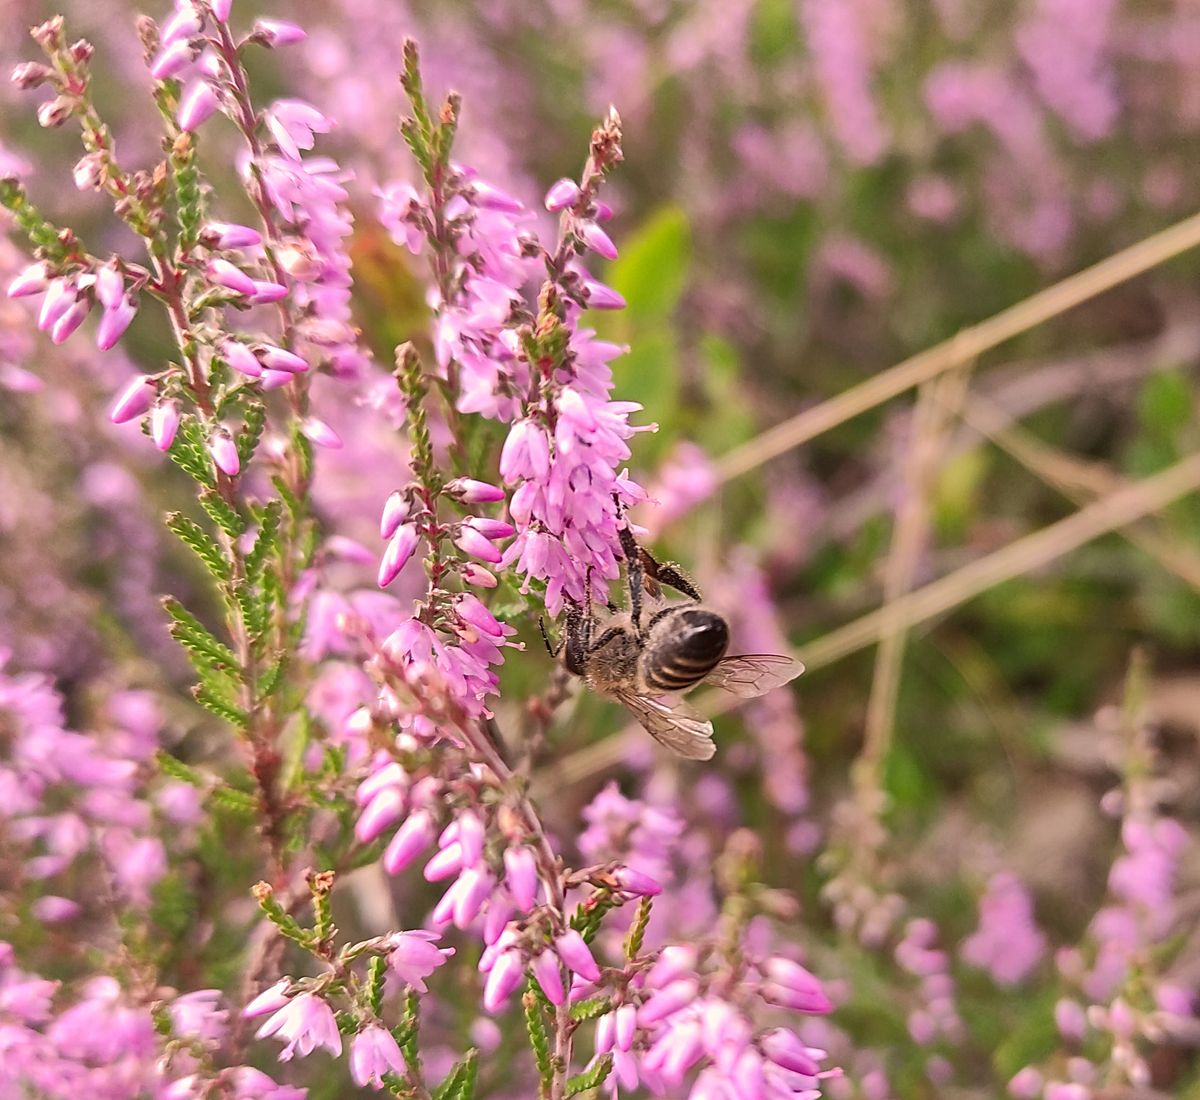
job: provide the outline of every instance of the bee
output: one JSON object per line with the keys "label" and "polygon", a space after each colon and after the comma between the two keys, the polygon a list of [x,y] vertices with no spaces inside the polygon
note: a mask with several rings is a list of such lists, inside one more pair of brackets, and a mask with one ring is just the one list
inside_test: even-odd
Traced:
{"label": "bee", "polygon": [[[609,617],[601,621],[594,613],[589,592],[585,604],[567,603],[563,634],[556,647],[541,626],[548,651],[594,691],[622,704],[657,741],[685,759],[708,760],[715,754],[712,723],[676,695],[701,683],[713,684],[741,698],[754,698],[791,681],[804,671],[803,665],[787,656],[758,654],[727,656],[729,625],[721,615],[704,605],[700,592],[675,564],[659,562],[635,541],[627,526],[619,532],[627,565],[628,609],[608,603]],[[666,601],[663,587],[680,592],[687,601]]]}

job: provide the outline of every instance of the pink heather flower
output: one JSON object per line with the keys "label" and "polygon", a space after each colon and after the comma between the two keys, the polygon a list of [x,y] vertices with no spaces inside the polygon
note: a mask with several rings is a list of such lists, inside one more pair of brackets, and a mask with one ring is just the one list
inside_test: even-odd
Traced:
{"label": "pink heather flower", "polygon": [[157,80],[165,80],[177,75],[191,63],[194,56],[194,52],[188,40],[184,38],[175,40],[160,50],[150,63],[150,74]]}
{"label": "pink heather flower", "polygon": [[370,1025],[355,1035],[351,1041],[350,1065],[352,1080],[362,1088],[373,1084],[377,1090],[383,1086],[383,1076],[389,1073],[404,1074],[405,1064],[399,1046],[389,1031],[379,1025]]}
{"label": "pink heather flower", "polygon": [[618,292],[604,284],[586,278],[583,282],[583,297],[588,308],[606,310],[618,310],[626,308],[626,301]]}
{"label": "pink heather flower", "polygon": [[397,831],[384,852],[383,863],[385,870],[390,874],[395,875],[411,862],[433,842],[435,835],[434,823],[431,814],[425,810],[418,810],[409,817]]}
{"label": "pink heather flower", "polygon": [[298,1052],[303,1058],[319,1047],[325,1047],[334,1057],[342,1053],[342,1041],[333,1011],[323,999],[313,993],[301,993],[294,997],[266,1021],[255,1034],[258,1039],[276,1036],[288,1044],[279,1054],[279,1061],[290,1061]]}
{"label": "pink heather flower", "polygon": [[260,377],[263,372],[262,365],[252,351],[244,344],[238,341],[230,339],[220,341],[220,354],[232,368],[249,377],[256,378]]}
{"label": "pink heather flower", "polygon": [[268,304],[280,301],[288,296],[288,288],[282,284],[271,281],[257,279],[252,281],[254,289],[249,301],[253,304]]}
{"label": "pink heather flower", "polygon": [[307,39],[307,33],[298,25],[287,21],[267,18],[258,18],[254,24],[252,33],[269,47],[274,48],[298,43]]}
{"label": "pink heather flower", "polygon": [[579,224],[579,232],[588,248],[608,260],[616,260],[618,256],[618,250],[608,234],[594,222],[586,221]]}
{"label": "pink heather flower", "polygon": [[555,1005],[563,1005],[565,998],[565,990],[563,985],[560,960],[553,951],[545,950],[534,956],[530,963],[530,968],[539,985],[549,1001]]}
{"label": "pink heather flower", "polygon": [[30,911],[36,920],[50,924],[71,920],[81,912],[81,906],[76,902],[70,899],[53,895],[44,895],[34,900]]}
{"label": "pink heather flower", "polygon": [[328,424],[314,417],[308,417],[301,424],[301,430],[305,436],[317,445],[332,449],[341,449],[343,445],[341,437]]}
{"label": "pink heather flower", "polygon": [[772,957],[762,968],[768,980],[762,989],[762,996],[769,1001],[800,1012],[822,1014],[832,1011],[833,1005],[826,996],[819,980],[803,967],[791,960],[780,957]]}
{"label": "pink heather flower", "polygon": [[110,419],[113,423],[122,424],[141,416],[149,411],[156,395],[156,389],[152,381],[147,376],[138,376],[130,380],[120,393],[110,413]]}
{"label": "pink heather flower", "polygon": [[307,361],[300,356],[288,350],[269,344],[260,344],[257,348],[258,357],[266,369],[291,373],[305,373],[309,368]]}
{"label": "pink heather flower", "polygon": [[397,490],[392,492],[387,499],[381,514],[380,533],[382,538],[390,539],[400,525],[406,519],[411,508],[411,501],[406,495]]}
{"label": "pink heather flower", "polygon": [[169,1008],[173,1034],[214,1047],[220,1044],[226,1036],[229,1012],[221,1007],[222,993],[215,989],[203,989],[184,994],[172,1001]]}
{"label": "pink heather flower", "polygon": [[581,190],[576,182],[567,178],[562,178],[554,183],[548,190],[545,196],[544,203],[547,210],[551,212],[557,212],[574,205],[581,198]]}
{"label": "pink heather flower", "polygon": [[507,848],[503,856],[506,874],[505,882],[518,908],[524,911],[532,909],[536,903],[539,881],[535,857],[529,846],[521,845]]}
{"label": "pink heather flower", "polygon": [[1044,1084],[1044,1077],[1035,1067],[1027,1066],[1022,1069],[1008,1082],[1008,1093],[1017,1100],[1036,1100],[1042,1095]]}
{"label": "pink heather flower", "polygon": [[393,535],[381,560],[377,580],[379,588],[386,588],[398,575],[411,558],[419,543],[420,539],[417,528],[414,524],[404,524]]}
{"label": "pink heather flower", "polygon": [[568,968],[589,982],[599,981],[601,974],[600,969],[596,963],[587,944],[579,932],[573,929],[568,929],[555,938],[554,947],[559,957]]}
{"label": "pink heather flower", "polygon": [[213,283],[247,296],[253,295],[255,291],[255,284],[252,278],[239,268],[227,260],[220,258],[214,258],[209,261],[206,270],[207,276]]}
{"label": "pink heather flower", "polygon": [[97,299],[105,309],[115,309],[125,298],[125,288],[124,279],[119,270],[114,266],[106,264],[96,272],[94,288]]}
{"label": "pink heather flower", "polygon": [[57,345],[64,343],[79,327],[90,311],[90,302],[85,298],[80,296],[54,323],[50,329],[50,337],[52,342]]}
{"label": "pink heather flower", "polygon": [[220,471],[231,477],[236,476],[240,470],[240,459],[236,444],[230,435],[223,431],[218,431],[208,440],[208,450],[215,464]]}
{"label": "pink heather flower", "polygon": [[123,297],[116,307],[104,309],[97,330],[97,348],[103,351],[109,350],[115,345],[131,323],[137,312],[137,306],[131,298]]}
{"label": "pink heather flower", "polygon": [[492,543],[488,538],[471,525],[465,523],[460,526],[458,534],[453,543],[465,552],[484,561],[494,564],[498,564],[503,561],[504,556]]}
{"label": "pink heather flower", "polygon": [[60,318],[76,303],[78,291],[74,281],[68,278],[58,278],[51,281],[46,289],[39,312],[37,326],[40,331],[49,331]]}
{"label": "pink heather flower", "polygon": [[486,569],[472,562],[461,564],[460,572],[464,582],[470,584],[485,588],[495,588],[498,582],[495,576]]}
{"label": "pink heather flower", "polygon": [[766,1034],[761,1041],[763,1052],[771,1061],[785,1069],[810,1076],[816,1076],[820,1070],[819,1059],[821,1052],[807,1046],[790,1030],[783,1028],[776,1028]]}
{"label": "pink heather flower", "polygon": [[515,423],[509,432],[502,450],[499,469],[502,475],[507,482],[523,478],[545,479],[550,472],[550,456],[549,443],[545,430],[529,420],[522,420]]}
{"label": "pink heather flower", "polygon": [[397,786],[388,786],[379,791],[365,806],[355,825],[355,837],[361,844],[369,844],[387,830],[402,820],[407,809],[407,798],[403,789]]}
{"label": "pink heather flower", "polygon": [[495,878],[489,870],[476,866],[464,869],[445,897],[452,898],[452,920],[456,928],[466,929],[477,916],[495,888]]}
{"label": "pink heather flower", "polygon": [[178,40],[191,38],[198,34],[201,28],[201,23],[194,10],[189,5],[178,9],[174,14],[160,29],[160,43],[164,46],[170,45]]}
{"label": "pink heather flower", "polygon": [[151,434],[156,447],[163,452],[170,450],[180,423],[180,409],[176,402],[169,400],[157,404],[153,409],[151,415]]}
{"label": "pink heather flower", "polygon": [[636,895],[650,897],[657,896],[662,893],[662,886],[648,875],[629,867],[621,867],[615,873],[615,877],[623,890]]}
{"label": "pink heather flower", "polygon": [[470,478],[456,478],[446,484],[445,491],[455,499],[465,503],[487,503],[505,500],[505,494],[502,488]]}
{"label": "pink heather flower", "polygon": [[508,949],[501,952],[489,970],[484,990],[483,1005],[486,1011],[493,1013],[497,1012],[522,980],[524,970],[520,953],[514,949]]}
{"label": "pink heather flower", "polygon": [[510,213],[520,213],[524,211],[524,206],[519,200],[495,187],[481,180],[474,180],[470,186],[476,203],[482,208]]}
{"label": "pink heather flower", "polygon": [[612,1014],[613,1018],[614,1042],[617,1049],[626,1052],[632,1048],[637,1028],[637,1007],[631,1004],[623,1004]]}
{"label": "pink heather flower", "polygon": [[264,113],[266,124],[281,152],[291,161],[299,161],[301,150],[311,150],[314,144],[314,134],[328,132],[333,124],[314,107],[302,101],[286,99],[277,101]]}
{"label": "pink heather flower", "polygon": [[289,978],[282,978],[255,997],[242,1009],[242,1017],[249,1018],[274,1012],[288,1003],[289,999],[287,995],[291,982]]}
{"label": "pink heather flower", "polygon": [[214,114],[220,104],[212,86],[204,79],[197,79],[183,95],[178,117],[180,129],[186,132],[194,131]]}
{"label": "pink heather flower", "polygon": [[401,981],[422,994],[429,992],[423,980],[428,977],[450,957],[455,953],[453,948],[439,948],[436,944],[440,934],[423,930],[394,932],[387,937],[385,943],[389,949],[388,963]]}
{"label": "pink heather flower", "polygon": [[980,922],[978,930],[963,942],[960,953],[963,960],[988,972],[999,985],[1009,986],[1018,984],[1035,968],[1045,954],[1046,946],[1045,938],[1034,922],[1032,900],[1023,884],[1015,875],[1002,873],[992,876],[980,904]]}
{"label": "pink heather flower", "polygon": [[491,541],[496,541],[508,538],[515,534],[515,528],[508,522],[487,517],[473,516],[464,520],[464,525],[472,528]]}
{"label": "pink heather flower", "polygon": [[211,9],[215,18],[222,23],[227,22],[231,14],[232,0],[211,0]]}
{"label": "pink heather flower", "polygon": [[7,290],[8,297],[16,298],[35,295],[43,292],[48,287],[48,267],[43,261],[27,265],[10,283]]}
{"label": "pink heather flower", "polygon": [[699,993],[698,983],[691,979],[680,979],[672,982],[656,992],[642,1005],[638,1012],[638,1022],[644,1027],[648,1027],[668,1018],[691,1004],[695,1001]]}
{"label": "pink heather flower", "polygon": [[460,843],[455,841],[444,844],[426,864],[423,870],[423,875],[428,882],[437,882],[458,875],[463,867],[463,851]]}
{"label": "pink heather flower", "polygon": [[235,223],[211,222],[202,231],[201,236],[210,246],[219,249],[239,249],[256,247],[262,243],[261,234],[253,228]]}
{"label": "pink heather flower", "polygon": [[494,639],[502,639],[505,635],[505,628],[475,596],[469,593],[460,595],[455,598],[455,607],[459,615],[464,621],[484,634]]}

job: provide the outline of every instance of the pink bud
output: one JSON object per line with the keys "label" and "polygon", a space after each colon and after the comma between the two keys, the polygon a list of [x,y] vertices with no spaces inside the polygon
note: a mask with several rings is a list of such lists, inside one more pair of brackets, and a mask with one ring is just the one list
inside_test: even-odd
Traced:
{"label": "pink bud", "polygon": [[485,588],[495,588],[498,582],[495,576],[486,569],[472,562],[462,564],[460,572],[464,582],[470,584]]}
{"label": "pink bud", "polygon": [[658,896],[662,891],[661,885],[649,876],[629,867],[621,867],[616,871],[615,876],[622,889],[627,892],[638,895],[648,897]]}
{"label": "pink bud", "polygon": [[57,345],[61,344],[78,329],[90,310],[90,302],[85,298],[79,297],[54,323],[50,329],[50,337],[52,342]]}
{"label": "pink bud", "polygon": [[484,992],[483,1003],[485,1010],[495,1014],[515,989],[522,979],[523,969],[520,953],[511,949],[503,952],[490,969]]}
{"label": "pink bud", "polygon": [[200,79],[184,94],[179,113],[178,120],[181,130],[188,132],[195,130],[207,120],[217,109],[219,105],[215,91],[206,80]]}
{"label": "pink bud", "polygon": [[219,258],[214,258],[209,261],[206,272],[210,280],[216,284],[247,296],[254,294],[255,290],[255,284],[253,279],[238,267],[226,260]]}
{"label": "pink bud", "polygon": [[95,291],[97,300],[107,309],[113,309],[124,300],[124,279],[120,271],[114,265],[106,264],[97,270],[95,277]]}
{"label": "pink bud", "polygon": [[287,21],[265,18],[259,18],[253,25],[253,35],[262,40],[265,45],[271,48],[279,47],[297,43],[307,39],[307,34],[300,26]]}
{"label": "pink bud", "polygon": [[309,417],[301,422],[301,431],[314,444],[331,449],[342,449],[343,441],[334,429],[324,422],[314,417]]}
{"label": "pink bud", "polygon": [[692,1003],[697,997],[699,990],[698,984],[692,979],[674,981],[654,994],[641,1007],[638,1014],[638,1020],[644,1026],[648,1026],[667,1018]]}
{"label": "pink bud", "polygon": [[208,449],[215,464],[220,471],[231,477],[236,476],[240,470],[240,459],[235,442],[229,434],[223,431],[217,431],[210,439],[208,443]]}
{"label": "pink bud", "polygon": [[260,344],[258,350],[259,356],[264,367],[271,370],[293,373],[302,373],[308,370],[308,364],[303,358],[288,350],[269,344]]}
{"label": "pink bud", "polygon": [[1022,1069],[1009,1081],[1008,1088],[1009,1094],[1018,1100],[1035,1100],[1042,1095],[1044,1084],[1044,1079],[1042,1075],[1035,1067],[1027,1066]]}
{"label": "pink bud", "polygon": [[184,38],[175,40],[166,46],[155,56],[150,65],[150,73],[157,80],[165,80],[176,75],[189,65],[193,59],[194,53],[188,41]]}
{"label": "pink bud", "polygon": [[262,243],[261,233],[250,227],[234,223],[213,222],[208,224],[201,234],[211,246],[220,249],[239,249],[258,246]]}
{"label": "pink bud", "polygon": [[456,478],[446,484],[445,489],[454,499],[466,503],[498,502],[505,498],[505,492],[500,488],[478,480],[467,478]]}
{"label": "pink bud", "polygon": [[536,903],[539,882],[535,857],[529,847],[521,845],[506,849],[503,856],[506,873],[506,883],[518,907],[525,911],[532,909]]}
{"label": "pink bud", "polygon": [[261,376],[261,385],[264,392],[278,389],[289,384],[295,379],[296,375],[290,372],[278,370],[264,369]]}
{"label": "pink bud", "polygon": [[574,205],[579,199],[581,195],[580,189],[576,182],[568,178],[562,178],[553,184],[547,192],[544,201],[546,209],[551,212],[557,212]]}
{"label": "pink bud", "polygon": [[762,1040],[762,1048],[765,1055],[775,1064],[791,1071],[815,1077],[820,1071],[819,1063],[814,1059],[814,1052],[808,1047],[792,1032],[783,1028],[776,1028],[765,1035]]}
{"label": "pink bud", "polygon": [[46,264],[39,262],[25,267],[9,284],[7,292],[9,297],[16,298],[35,295],[44,291],[48,284],[48,272]]}
{"label": "pink bud", "polygon": [[77,301],[77,288],[72,280],[65,278],[58,278],[51,281],[48,286],[40,308],[37,326],[40,331],[48,331]]}
{"label": "pink bud", "polygon": [[464,521],[466,526],[470,526],[488,539],[493,541],[507,538],[515,534],[515,529],[510,523],[485,517],[470,517]]}
{"label": "pink bud", "polygon": [[602,201],[597,201],[594,206],[594,217],[597,222],[606,222],[612,219],[613,215],[613,210],[608,204]]}
{"label": "pink bud", "polygon": [[137,306],[131,298],[123,297],[116,307],[104,309],[97,331],[97,348],[103,351],[110,350],[118,341],[129,326],[137,312]]}
{"label": "pink bud", "polygon": [[490,637],[498,639],[504,637],[504,630],[501,625],[476,596],[469,594],[462,594],[456,598],[455,605],[458,613],[462,619]]}
{"label": "pink bud", "polygon": [[259,378],[264,371],[258,359],[246,345],[236,340],[223,340],[220,344],[220,354],[231,367],[241,373],[253,378]]}
{"label": "pink bud", "polygon": [[434,822],[428,811],[421,810],[414,813],[401,825],[386,848],[383,858],[383,865],[388,874],[395,875],[414,860],[434,840]]}
{"label": "pink bud", "polygon": [[180,39],[186,39],[194,36],[201,30],[201,24],[194,11],[189,7],[182,7],[162,26],[160,34],[160,41],[163,46],[169,45]]}
{"label": "pink bud", "polygon": [[562,979],[560,959],[551,951],[547,950],[535,956],[530,963],[530,968],[539,985],[549,1001],[555,1005],[562,1005],[565,999],[565,990]]}
{"label": "pink bud", "polygon": [[600,971],[585,941],[577,930],[568,929],[555,940],[555,949],[565,965],[590,983],[600,979]]}
{"label": "pink bud", "polygon": [[594,222],[581,222],[578,228],[581,236],[588,247],[596,253],[609,260],[616,260],[618,256],[617,248],[607,233]]}
{"label": "pink bud", "polygon": [[121,391],[110,412],[110,419],[113,423],[122,424],[143,415],[149,410],[156,395],[156,389],[152,381],[144,375],[139,375],[131,380]]}
{"label": "pink bud", "polygon": [[456,821],[457,827],[455,838],[461,847],[463,865],[469,867],[478,864],[482,856],[485,838],[485,831],[482,821],[475,813],[468,811],[459,815]]}
{"label": "pink bud", "polygon": [[254,291],[250,296],[251,304],[268,304],[280,301],[287,297],[288,291],[286,286],[272,281],[258,280],[253,280]]}
{"label": "pink bud", "polygon": [[426,864],[422,873],[428,882],[436,882],[457,875],[461,872],[463,864],[461,845],[455,842],[440,849]]}
{"label": "pink bud", "polygon": [[485,208],[511,213],[521,213],[524,209],[523,204],[513,197],[498,189],[482,181],[476,180],[471,185],[474,191],[477,204]]}
{"label": "pink bud", "polygon": [[232,4],[232,0],[212,0],[211,5],[211,9],[215,18],[219,21],[223,23],[228,21],[231,12]]}
{"label": "pink bud", "polygon": [[610,1052],[614,1044],[615,1017],[613,1012],[608,1012],[598,1019],[595,1032],[595,1050],[598,1055]]}
{"label": "pink bud", "polygon": [[490,563],[497,564],[502,561],[503,555],[485,536],[470,526],[464,524],[460,527],[458,536],[454,541],[455,545],[465,552]]}
{"label": "pink bud", "polygon": [[635,1006],[631,1004],[624,1004],[615,1011],[615,1033],[616,1045],[619,1050],[626,1051],[631,1049],[635,1036],[637,1024],[637,1011]]}
{"label": "pink bud", "polygon": [[585,303],[589,309],[617,310],[626,308],[626,301],[621,295],[611,288],[593,280],[584,280],[583,285]]}
{"label": "pink bud", "polygon": [[377,579],[379,587],[386,588],[395,578],[411,558],[418,544],[419,538],[416,526],[412,524],[405,524],[396,531],[382,557]]}
{"label": "pink bud", "polygon": [[407,495],[397,490],[392,492],[387,498],[381,514],[380,533],[383,538],[390,538],[399,526],[407,517],[410,511],[411,503]]}
{"label": "pink bud", "polygon": [[369,844],[389,828],[402,819],[407,807],[407,800],[402,789],[393,785],[384,788],[370,800],[355,824],[355,838],[362,844]]}
{"label": "pink bud", "polygon": [[284,978],[260,993],[247,1004],[242,1011],[242,1016],[248,1018],[276,1011],[288,1003],[289,999],[285,994],[290,984],[290,979]]}
{"label": "pink bud", "polygon": [[496,885],[494,878],[486,868],[476,867],[468,867],[462,871],[456,884],[453,912],[453,924],[460,929],[466,929],[475,918]]}
{"label": "pink bud", "polygon": [[164,452],[170,450],[177,432],[180,421],[180,409],[176,402],[168,400],[160,403],[153,408],[151,415],[151,434],[157,448]]}

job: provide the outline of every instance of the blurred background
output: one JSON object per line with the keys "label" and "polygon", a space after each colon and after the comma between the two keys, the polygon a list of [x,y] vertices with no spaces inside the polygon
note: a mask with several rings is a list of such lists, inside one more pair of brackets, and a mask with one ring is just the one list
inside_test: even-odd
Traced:
{"label": "blurred background", "polygon": [[[1200,202],[1200,4],[1193,0],[748,0],[435,3],[323,0],[261,10],[302,23],[310,37],[286,55],[253,57],[258,97],[299,95],[338,121],[322,147],[354,174],[356,317],[382,371],[397,340],[427,338],[422,268],[392,243],[378,221],[373,189],[412,174],[397,131],[400,41],[421,41],[428,88],[464,94],[459,159],[536,210],[549,183],[578,171],[591,126],[611,102],[625,121],[625,160],[607,195],[621,257],[600,272],[629,302],[601,328],[633,350],[615,363],[618,397],[642,402],[660,430],[635,440],[634,469],[663,507],[644,516],[659,552],[684,564],[735,621],[737,649],[796,649],[811,667],[797,689],[720,720],[720,777],[657,775],[661,789],[692,791],[715,819],[756,829],[770,878],[804,898],[804,921],[834,937],[902,897],[954,943],[971,933],[985,882],[1012,871],[1032,890],[1038,921],[1054,944],[1078,942],[1103,899],[1118,829],[1100,799],[1118,780],[1129,723],[1146,733],[1158,804],[1194,826],[1200,800],[1200,500],[1194,495],[1200,256],[1188,251],[942,373],[776,455],[759,433],[885,373],[897,363],[1188,216]],[[92,412],[130,368],[78,345],[52,350],[14,305],[0,307],[0,643],[59,678],[78,707],[119,659],[150,683],[187,678],[148,594],[199,584],[158,524],[162,504],[142,487],[170,480],[135,434],[100,429]],[[931,1053],[945,1043],[956,1087],[982,1096],[1053,1044],[1054,969],[1041,951],[1016,983],[962,975],[959,1007],[970,1037],[939,1036],[898,1055],[906,1012],[869,1003],[881,967],[867,948],[828,964],[857,992],[837,1022],[871,1058],[887,1061],[897,1096],[952,1095]],[[33,57],[27,27],[58,10],[97,47],[97,98],[127,165],[154,158],[147,76],[133,24],[140,5],[98,0],[52,5],[5,0],[0,10],[0,61]],[[98,247],[123,247],[101,197],[70,187],[76,135],[36,129],[30,96],[0,91],[0,157],[26,174],[31,197]],[[573,703],[543,761],[563,823],[610,778],[652,766],[648,742],[617,738],[621,716],[588,699]],[[330,463],[319,502],[343,534],[369,529],[400,465],[362,453]],[[1089,507],[1088,532],[1056,526],[1040,547],[981,580],[959,570]],[[550,668],[526,622],[527,653],[505,671],[514,698],[543,684]],[[1153,1095],[1200,1096],[1186,1056],[1156,1063]],[[138,318],[125,351],[146,370],[167,345],[153,318]],[[1193,922],[1169,960],[1178,982],[1200,984]],[[215,180],[230,169],[235,135],[214,124],[204,158]],[[853,901],[827,888],[858,869],[880,896]],[[1148,505],[1144,482],[1183,462],[1184,480]],[[1194,915],[1200,867],[1190,856],[1177,889]],[[948,577],[927,613],[902,598]],[[1142,517],[1112,530],[1112,497]],[[237,0],[236,18],[247,21],[258,6]]]}

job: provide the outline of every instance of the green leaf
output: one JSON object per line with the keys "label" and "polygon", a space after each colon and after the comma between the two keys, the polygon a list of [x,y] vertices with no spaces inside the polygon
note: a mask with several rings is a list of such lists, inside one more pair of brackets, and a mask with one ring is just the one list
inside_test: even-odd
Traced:
{"label": "green leaf", "polygon": [[178,512],[170,512],[166,518],[166,526],[186,545],[193,550],[214,577],[220,581],[228,581],[231,572],[230,565],[221,547],[197,523]]}
{"label": "green leaf", "polygon": [[266,562],[275,552],[278,545],[278,533],[282,517],[283,503],[276,498],[269,502],[259,518],[259,530],[253,547],[246,556],[246,575],[253,581],[259,576]]}
{"label": "green leaf", "polygon": [[211,462],[203,446],[195,419],[190,416],[184,416],[178,429],[175,441],[167,453],[169,458],[195,481],[206,488],[212,488],[215,484]]}
{"label": "green leaf", "polygon": [[258,699],[262,700],[267,698],[277,690],[282,680],[283,673],[287,666],[287,653],[285,652],[279,655],[258,681],[257,690]]}
{"label": "green leaf", "polygon": [[531,984],[524,993],[522,1000],[526,1029],[538,1071],[540,1084],[539,1097],[549,1097],[553,1076],[553,1067],[549,1037],[544,1022],[538,997]]}
{"label": "green leaf", "polygon": [[419,1046],[420,1016],[420,999],[415,990],[410,989],[406,997],[404,1013],[400,1022],[393,1030],[393,1034],[402,1051],[406,1063],[416,1074],[421,1075],[421,1066]]}
{"label": "green leaf", "polygon": [[205,670],[237,672],[239,666],[237,658],[230,648],[216,638],[174,597],[165,597],[162,602],[164,609],[173,621],[169,631],[178,642],[194,654],[200,655],[206,659]]}
{"label": "green leaf", "polygon": [[1138,400],[1138,415],[1147,432],[1157,439],[1171,441],[1176,433],[1192,421],[1194,401],[1191,386],[1183,374],[1174,370],[1160,370],[1149,375],[1142,387]]}
{"label": "green leaf", "polygon": [[247,729],[249,724],[249,718],[245,711],[239,708],[235,703],[216,692],[210,684],[202,684],[193,688],[193,695],[199,704],[218,717],[241,730]]}
{"label": "green leaf", "polygon": [[301,520],[304,515],[304,506],[281,477],[275,475],[272,479],[272,484],[288,509],[290,514],[294,520]]}
{"label": "green leaf", "polygon": [[652,908],[652,899],[644,895],[639,902],[634,920],[624,946],[626,958],[631,961],[637,958],[641,951]]}
{"label": "green leaf", "polygon": [[235,440],[240,461],[243,467],[249,463],[260,441],[266,422],[266,411],[262,401],[252,400],[245,405],[242,412],[243,420],[243,428]]}
{"label": "green leaf", "polygon": [[570,1007],[570,1015],[573,1020],[582,1021],[596,1019],[610,1011],[612,1007],[611,999],[606,996],[597,996],[578,1002]]}
{"label": "green leaf", "polygon": [[207,785],[203,774],[160,748],[156,754],[156,761],[160,769],[168,776],[197,788],[202,788]]}
{"label": "green leaf", "polygon": [[229,786],[222,786],[214,789],[209,796],[209,801],[219,808],[242,817],[248,817],[255,816],[259,811],[259,800],[254,794]]}
{"label": "green leaf", "polygon": [[565,1096],[569,1098],[599,1087],[605,1080],[612,1068],[612,1054],[604,1054],[592,1068],[569,1079],[566,1083]]}
{"label": "green leaf", "polygon": [[473,1096],[477,1065],[477,1053],[473,1048],[465,1055],[463,1060],[455,1065],[444,1080],[431,1093],[431,1100],[469,1100]]}
{"label": "green leaf", "polygon": [[238,539],[245,533],[246,523],[242,516],[214,490],[206,490],[200,494],[200,504],[213,521],[232,539]]}

